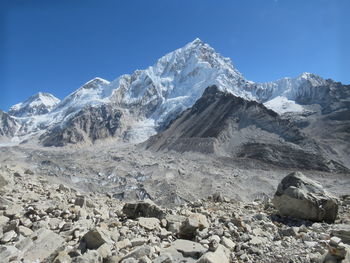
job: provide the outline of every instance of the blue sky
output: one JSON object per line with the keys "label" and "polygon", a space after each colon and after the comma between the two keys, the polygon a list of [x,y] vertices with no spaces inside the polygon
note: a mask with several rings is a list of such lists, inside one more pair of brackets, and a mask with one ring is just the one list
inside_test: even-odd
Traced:
{"label": "blue sky", "polygon": [[296,76],[305,71],[350,84],[350,23],[348,17],[350,9],[350,1],[344,0],[174,0],[130,0],[126,1],[92,0],[0,0],[0,64],[1,90],[0,109],[7,110],[9,106],[21,101],[38,91],[50,92],[61,99],[95,76],[112,80],[123,74],[148,67],[163,55],[180,47],[198,37],[209,44],[225,57],[230,57],[246,78],[257,82],[270,81],[287,76]]}

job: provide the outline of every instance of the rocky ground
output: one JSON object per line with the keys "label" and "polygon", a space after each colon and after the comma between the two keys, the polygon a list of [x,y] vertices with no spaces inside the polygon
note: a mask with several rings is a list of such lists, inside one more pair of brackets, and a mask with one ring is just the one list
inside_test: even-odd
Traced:
{"label": "rocky ground", "polygon": [[225,192],[217,192],[205,198],[170,208],[162,208],[147,200],[136,203],[127,203],[119,201],[110,194],[89,191],[83,192],[74,187],[56,182],[55,178],[35,174],[32,170],[11,166],[3,166],[1,170],[0,183],[0,256],[1,262],[164,262],[321,262],[349,262],[347,241],[350,242],[350,196],[344,195],[339,197],[339,212],[334,223],[315,222],[287,217],[281,217],[269,198],[256,199],[250,202],[242,202],[225,196]]}

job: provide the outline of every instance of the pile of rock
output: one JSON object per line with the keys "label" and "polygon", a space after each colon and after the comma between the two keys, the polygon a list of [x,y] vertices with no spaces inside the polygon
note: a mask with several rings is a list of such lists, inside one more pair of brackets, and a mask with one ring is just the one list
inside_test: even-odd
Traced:
{"label": "pile of rock", "polygon": [[[132,203],[123,203],[108,196],[96,193],[83,194],[65,185],[54,185],[43,178],[29,174],[10,175],[12,183],[1,186],[0,211],[0,262],[107,262],[138,263],[193,262],[207,263],[244,262],[349,262],[349,250],[348,243],[350,239],[349,216],[350,204],[345,196],[341,202],[331,196],[313,182],[299,174],[288,175],[281,183],[272,204],[269,200],[259,200],[249,203],[243,203],[228,199],[217,193],[207,199],[185,204],[173,209],[163,209],[149,200]],[[307,214],[299,209],[309,209],[316,217],[300,217]],[[339,206],[339,215],[328,215],[329,211],[336,211],[335,205]],[[330,224],[329,218],[336,219],[335,224]],[[321,213],[312,202],[317,203]],[[285,209],[288,204],[294,209]]]}

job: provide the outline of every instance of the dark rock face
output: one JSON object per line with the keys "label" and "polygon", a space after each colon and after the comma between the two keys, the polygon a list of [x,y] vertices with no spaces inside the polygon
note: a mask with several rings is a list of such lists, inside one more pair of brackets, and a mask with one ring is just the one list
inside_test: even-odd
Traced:
{"label": "dark rock face", "polygon": [[156,218],[161,219],[165,217],[165,212],[159,207],[151,201],[149,200],[139,202],[135,203],[126,203],[123,208],[123,212],[126,216],[130,218],[147,217],[152,217]]}
{"label": "dark rock face", "polygon": [[281,215],[314,221],[324,221],[328,223],[333,223],[337,217],[338,209],[338,200],[326,191],[325,191],[321,185],[305,176],[299,172],[295,172],[286,176],[279,185],[274,197],[273,202]]}
{"label": "dark rock face", "polygon": [[122,128],[122,124],[121,119],[123,115],[121,111],[108,105],[100,105],[102,106],[94,107],[90,106],[85,108],[80,111],[73,117],[69,119],[67,123],[60,124],[49,130],[42,135],[40,139],[44,146],[62,146],[71,143],[86,142],[90,141],[93,142],[100,139],[116,136]]}
{"label": "dark rock face", "polygon": [[335,161],[329,160],[323,155],[324,150],[316,141],[307,137],[293,122],[281,117],[273,111],[268,109],[262,104],[254,101],[250,101],[219,90],[215,85],[207,88],[200,99],[190,108],[185,111],[175,120],[170,124],[166,130],[150,138],[145,144],[147,148],[155,150],[175,150],[180,152],[193,151],[205,153],[213,153],[221,156],[256,159],[279,166],[328,171],[347,171],[346,167]]}
{"label": "dark rock face", "polygon": [[13,118],[8,114],[0,110],[0,136],[11,137],[13,137],[20,126],[20,124]]}

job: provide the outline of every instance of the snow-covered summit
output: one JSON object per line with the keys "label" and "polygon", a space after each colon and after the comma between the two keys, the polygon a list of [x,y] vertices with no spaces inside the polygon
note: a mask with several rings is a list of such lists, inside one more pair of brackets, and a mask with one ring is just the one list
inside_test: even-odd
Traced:
{"label": "snow-covered summit", "polygon": [[130,107],[136,105],[146,117],[151,117],[158,125],[166,124],[170,119],[174,118],[183,110],[193,105],[207,87],[215,84],[223,90],[229,91],[236,95],[249,99],[254,99],[250,92],[248,92],[241,87],[248,83],[237,69],[232,65],[231,60],[222,56],[211,47],[199,39],[196,39],[183,47],[165,55],[161,58],[152,66],[144,70],[137,70],[131,75],[124,75],[110,84],[116,91],[114,94],[114,100]]}
{"label": "snow-covered summit", "polygon": [[60,103],[56,106],[53,112],[64,111],[74,112],[76,110],[83,108],[84,106],[97,104],[104,103],[108,102],[108,98],[111,94],[112,91],[106,87],[111,83],[103,78],[96,77],[82,85],[81,87],[69,95]]}
{"label": "snow-covered summit", "polygon": [[285,97],[289,100],[296,100],[300,96],[305,96],[312,95],[312,93],[316,91],[315,87],[323,86],[327,84],[327,81],[315,74],[305,72],[300,75],[294,78],[286,77],[279,80],[273,82],[259,83],[256,85],[256,89],[254,93],[259,99],[261,101],[265,102],[276,97],[281,96]]}
{"label": "snow-covered summit", "polygon": [[41,115],[49,112],[61,101],[53,95],[48,93],[40,92],[30,97],[26,100],[23,102],[14,105],[10,108],[8,113],[13,116],[18,117],[28,117],[30,116]]}

